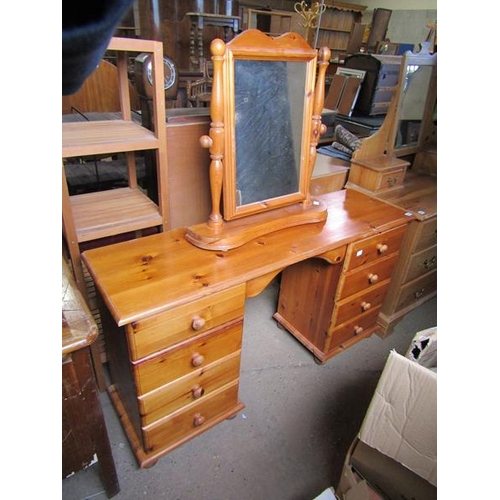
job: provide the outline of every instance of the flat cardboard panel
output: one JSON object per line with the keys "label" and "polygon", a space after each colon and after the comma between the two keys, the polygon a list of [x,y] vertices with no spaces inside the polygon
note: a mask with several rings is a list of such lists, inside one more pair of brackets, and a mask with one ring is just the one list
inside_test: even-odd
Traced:
{"label": "flat cardboard panel", "polygon": [[403,465],[432,484],[437,486],[437,377],[436,373],[401,355],[395,351],[391,351],[362,425],[359,435],[360,440]]}

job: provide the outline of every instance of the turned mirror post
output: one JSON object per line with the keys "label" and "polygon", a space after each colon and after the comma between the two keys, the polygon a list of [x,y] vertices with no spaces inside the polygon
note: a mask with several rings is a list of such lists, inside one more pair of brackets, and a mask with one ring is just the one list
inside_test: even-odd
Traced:
{"label": "turned mirror post", "polygon": [[210,177],[211,199],[212,200],[211,213],[207,223],[210,228],[216,229],[223,227],[223,219],[220,208],[220,204],[222,192],[223,176],[223,165],[222,161],[223,157],[224,133],[222,96],[222,68],[225,45],[222,40],[217,39],[211,42],[211,47],[213,66],[213,75],[210,113],[212,118],[210,129],[209,136],[201,136],[200,141],[202,147],[209,149],[211,159],[209,177]]}

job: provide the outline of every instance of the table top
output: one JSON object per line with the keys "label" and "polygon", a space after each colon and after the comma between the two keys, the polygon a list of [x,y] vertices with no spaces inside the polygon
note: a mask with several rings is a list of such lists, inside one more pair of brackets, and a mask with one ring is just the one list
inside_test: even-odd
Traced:
{"label": "table top", "polygon": [[97,325],[82,295],[78,289],[70,270],[64,258],[62,264],[62,356],[89,345],[96,340],[98,333]]}
{"label": "table top", "polygon": [[242,246],[225,252],[200,249],[185,240],[186,228],[178,229],[85,251],[82,257],[113,318],[121,326],[196,300],[237,285],[277,273],[289,265],[317,256],[352,242],[408,223],[414,216],[398,208],[354,190],[348,189],[320,195],[328,208],[328,215],[325,222],[305,224],[281,230],[258,238]]}

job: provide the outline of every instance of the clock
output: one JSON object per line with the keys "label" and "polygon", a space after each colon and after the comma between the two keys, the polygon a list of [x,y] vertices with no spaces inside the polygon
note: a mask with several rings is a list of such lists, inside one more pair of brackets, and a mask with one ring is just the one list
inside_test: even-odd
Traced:
{"label": "clock", "polygon": [[[152,74],[152,56],[148,53],[142,53],[136,57],[134,66],[136,78],[136,88],[139,94],[140,95],[148,98],[152,98],[153,79]],[[178,85],[179,81],[177,65],[174,60],[166,56],[163,57],[164,71],[164,83],[165,99],[175,99],[177,95]]]}

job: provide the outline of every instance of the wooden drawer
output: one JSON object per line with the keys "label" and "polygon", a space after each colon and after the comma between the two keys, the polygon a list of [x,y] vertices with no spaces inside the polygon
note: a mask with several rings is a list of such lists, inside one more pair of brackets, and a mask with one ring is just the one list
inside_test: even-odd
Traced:
{"label": "wooden drawer", "polygon": [[332,319],[332,325],[337,326],[371,309],[381,305],[390,282],[390,279],[376,285],[372,288],[361,292],[354,296],[349,297],[338,303],[335,307]]}
{"label": "wooden drawer", "polygon": [[165,352],[150,359],[132,365],[138,395],[143,395],[176,379],[191,373],[198,372],[212,363],[241,349],[243,320],[232,322],[232,323],[218,330],[200,335],[193,340]]}
{"label": "wooden drawer", "polygon": [[398,298],[396,308],[398,311],[412,305],[437,291],[437,271],[433,271],[417,279],[402,286]]}
{"label": "wooden drawer", "polygon": [[353,272],[348,273],[344,273],[340,280],[337,300],[341,300],[362,290],[373,288],[376,284],[391,278],[392,272],[397,261],[398,253],[393,253],[388,256],[367,265]]}
{"label": "wooden drawer", "polygon": [[329,335],[330,338],[329,343],[329,350],[337,347],[347,341],[362,334],[377,324],[377,320],[380,309],[380,307],[374,307],[374,308],[361,315],[342,324],[334,328]]}
{"label": "wooden drawer", "polygon": [[346,258],[344,264],[344,270],[348,271],[359,267],[379,259],[399,250],[403,238],[406,230],[406,225],[354,243],[349,246]]}
{"label": "wooden drawer", "polygon": [[143,428],[143,437],[146,450],[153,451],[175,445],[181,440],[185,440],[190,439],[191,435],[199,432],[210,425],[211,421],[224,413],[229,411],[238,404],[238,380],[232,383],[223,387],[209,396],[173,414],[149,426]]}
{"label": "wooden drawer", "polygon": [[185,340],[191,338],[227,322],[243,316],[244,310],[245,291],[246,285],[242,284],[196,301],[170,310],[142,321],[137,321],[127,326],[130,359],[134,361]]}
{"label": "wooden drawer", "polygon": [[406,274],[403,280],[403,283],[408,282],[424,274],[437,268],[437,246],[433,246],[418,253],[411,255]]}
{"label": "wooden drawer", "polygon": [[404,181],[406,171],[406,167],[397,171],[381,175],[379,184],[375,189],[380,190],[390,189],[402,186]]}
{"label": "wooden drawer", "polygon": [[433,217],[433,218],[425,220],[419,223],[419,234],[417,238],[414,246],[413,251],[416,252],[432,246],[437,245],[437,217]]}
{"label": "wooden drawer", "polygon": [[240,368],[240,350],[225,358],[193,372],[144,395],[139,397],[139,406],[142,417],[142,425],[146,426],[197,400],[205,399],[222,386],[238,379]]}

